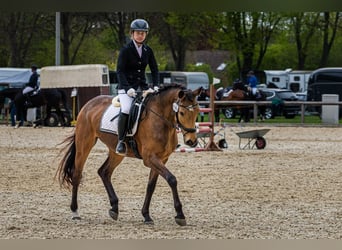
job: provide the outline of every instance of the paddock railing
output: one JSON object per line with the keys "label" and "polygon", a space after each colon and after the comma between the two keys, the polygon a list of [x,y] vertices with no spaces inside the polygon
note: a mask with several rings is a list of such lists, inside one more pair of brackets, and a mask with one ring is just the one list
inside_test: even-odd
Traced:
{"label": "paddock railing", "polygon": [[[220,108],[229,107],[233,107],[237,105],[241,106],[244,105],[253,105],[253,119],[254,123],[257,123],[258,119],[258,106],[270,106],[272,105],[272,101],[214,101],[214,105],[220,105]],[[283,105],[286,106],[300,106],[301,108],[300,114],[301,118],[301,124],[305,124],[305,112],[308,106],[309,107],[321,107],[327,105],[341,106],[342,102],[341,101],[337,102],[333,102],[311,101],[284,101]],[[199,105],[200,104],[210,105],[210,101],[198,101]]]}

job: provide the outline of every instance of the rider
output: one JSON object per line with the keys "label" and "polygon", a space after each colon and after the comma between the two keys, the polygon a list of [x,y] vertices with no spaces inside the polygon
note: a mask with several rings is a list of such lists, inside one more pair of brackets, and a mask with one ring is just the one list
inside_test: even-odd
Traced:
{"label": "rider", "polygon": [[31,71],[32,73],[29,79],[28,83],[26,83],[25,87],[22,92],[22,93],[26,99],[26,104],[28,104],[30,103],[30,99],[29,98],[30,94],[39,88],[38,82],[38,78],[39,76],[37,72],[37,67],[36,65],[32,65],[31,67]]}
{"label": "rider", "polygon": [[238,78],[234,80],[232,88],[234,90],[239,89],[245,91],[246,91],[246,88],[243,82]]}
{"label": "rider", "polygon": [[254,76],[254,71],[249,71],[247,74],[247,82],[250,90],[252,94],[252,96],[256,97],[257,93],[257,79],[255,75]]}
{"label": "rider", "polygon": [[[119,55],[117,63],[118,89],[118,94],[121,105],[121,110],[118,122],[118,143],[115,152],[121,155],[126,155],[126,144],[124,141],[127,131],[127,126],[128,118],[133,99],[128,90],[132,89],[137,90],[146,90],[149,88],[154,87],[154,91],[158,90],[159,78],[158,66],[152,49],[144,43],[146,39],[149,30],[149,26],[146,20],[142,19],[136,19],[131,22],[130,29],[131,41],[121,49]],[[145,71],[148,64],[151,71],[153,84],[148,85],[146,82]]]}

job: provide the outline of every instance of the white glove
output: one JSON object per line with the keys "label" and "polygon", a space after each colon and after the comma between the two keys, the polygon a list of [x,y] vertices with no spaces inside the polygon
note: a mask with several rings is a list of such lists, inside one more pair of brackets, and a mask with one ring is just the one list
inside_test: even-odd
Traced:
{"label": "white glove", "polygon": [[127,95],[131,97],[136,97],[137,93],[136,93],[135,89],[131,88],[127,91]]}
{"label": "white glove", "polygon": [[152,93],[155,91],[151,88],[148,89],[144,91],[143,92],[143,96],[144,98],[148,95],[146,94]]}
{"label": "white glove", "polygon": [[154,86],[154,92],[158,92],[159,91],[159,87],[158,86]]}

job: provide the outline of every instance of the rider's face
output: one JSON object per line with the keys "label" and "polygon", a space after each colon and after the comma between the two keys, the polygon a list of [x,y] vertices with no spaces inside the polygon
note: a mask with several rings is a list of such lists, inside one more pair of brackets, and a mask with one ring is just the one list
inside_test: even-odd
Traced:
{"label": "rider's face", "polygon": [[147,32],[143,31],[133,31],[132,35],[135,42],[139,43],[143,43],[146,38],[147,34]]}

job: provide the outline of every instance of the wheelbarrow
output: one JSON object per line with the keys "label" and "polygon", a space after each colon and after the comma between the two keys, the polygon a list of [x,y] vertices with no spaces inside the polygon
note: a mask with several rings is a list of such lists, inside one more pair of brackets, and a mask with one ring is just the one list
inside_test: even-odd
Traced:
{"label": "wheelbarrow", "polygon": [[240,132],[236,133],[236,134],[239,138],[239,148],[242,149],[252,149],[255,147],[258,149],[264,149],[266,145],[266,141],[264,137],[263,136],[271,129],[260,129],[258,130],[252,130]]}

